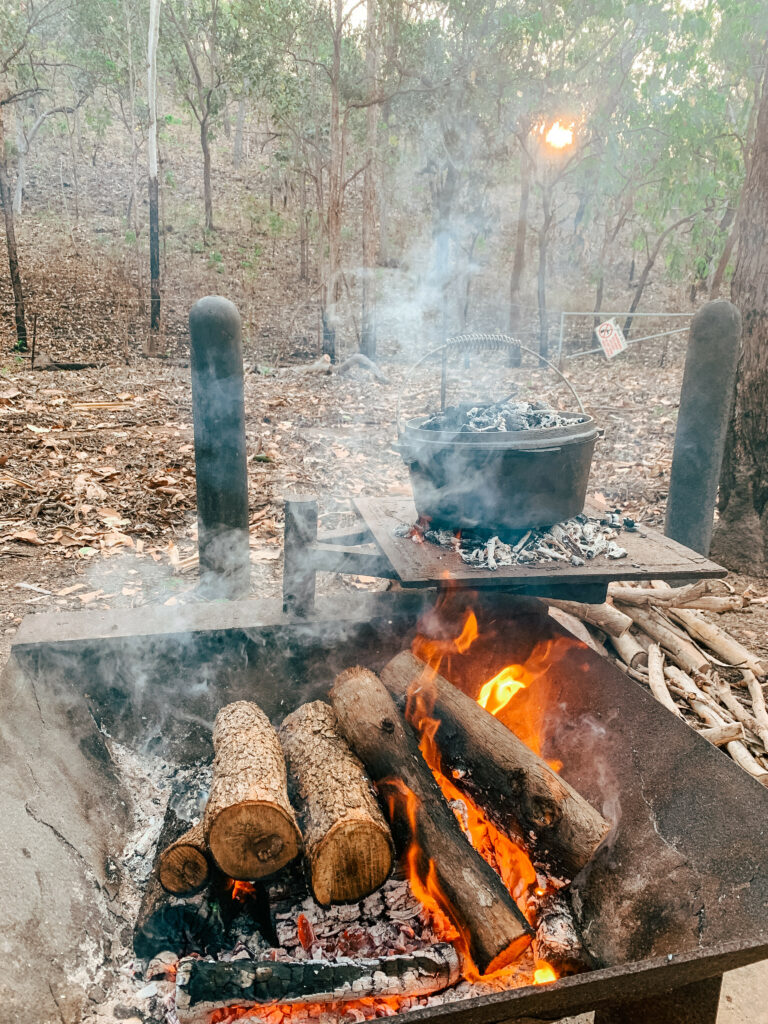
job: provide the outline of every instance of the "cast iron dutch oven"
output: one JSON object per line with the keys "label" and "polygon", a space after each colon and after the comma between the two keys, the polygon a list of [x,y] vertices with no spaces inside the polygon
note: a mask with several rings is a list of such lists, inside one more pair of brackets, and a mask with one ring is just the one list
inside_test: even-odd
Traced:
{"label": "cast iron dutch oven", "polygon": [[[511,431],[465,432],[424,428],[424,423],[432,417],[422,416],[400,423],[400,397],[397,411],[399,450],[409,468],[415,504],[420,517],[428,518],[433,527],[452,529],[483,529],[501,534],[518,533],[532,527],[550,526],[583,512],[594,447],[600,431],[593,418],[587,415],[572,385],[552,363],[546,363],[567,383],[581,411],[560,414],[573,421],[560,427]],[[442,353],[444,369],[447,356],[471,348],[497,351],[506,348],[534,353],[513,339],[500,335],[468,335],[455,338],[426,354],[412,369],[432,356]]]}

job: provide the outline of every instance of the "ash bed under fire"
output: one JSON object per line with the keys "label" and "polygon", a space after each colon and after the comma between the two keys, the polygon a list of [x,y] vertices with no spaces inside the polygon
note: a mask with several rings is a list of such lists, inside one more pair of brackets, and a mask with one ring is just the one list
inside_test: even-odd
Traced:
{"label": "ash bed under fire", "polygon": [[[247,602],[76,615],[42,615],[25,620],[2,678],[0,721],[3,796],[0,835],[7,870],[0,921],[5,967],[2,977],[3,1020],[46,1023],[110,1020],[115,997],[130,1008],[131,979],[125,977],[136,910],[125,852],[153,811],[162,818],[162,795],[154,792],[150,771],[142,793],[142,766],[161,758],[183,769],[211,759],[211,727],[219,707],[237,700],[256,700],[275,725],[306,700],[326,699],[334,676],[355,663],[377,671],[410,644],[434,595],[392,593],[326,603],[316,619],[290,619],[271,603]],[[408,1020],[469,1018],[472,1022],[556,1018],[569,1013],[598,1008],[600,1024],[621,1020],[714,1021],[721,972],[768,956],[768,856],[765,852],[766,790],[660,706],[648,693],[559,628],[536,600],[496,595],[473,600],[481,635],[466,654],[452,654],[440,670],[468,694],[510,662],[525,663],[539,646],[560,637],[540,687],[531,687],[529,709],[540,716],[542,754],[562,761],[562,776],[616,827],[572,885],[573,905],[596,970],[550,983],[481,994],[462,992],[463,1000],[409,1008]],[[461,601],[447,635],[463,620]],[[655,1000],[663,993],[664,1017]]]}

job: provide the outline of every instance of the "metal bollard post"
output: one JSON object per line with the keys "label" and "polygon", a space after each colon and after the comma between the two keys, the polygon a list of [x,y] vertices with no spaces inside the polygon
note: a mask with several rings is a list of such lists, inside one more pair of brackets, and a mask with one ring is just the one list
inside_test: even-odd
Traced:
{"label": "metal bollard post", "polygon": [[248,596],[250,575],[248,501],[242,345],[240,316],[234,304],[222,297],[208,296],[198,301],[189,313],[191,344],[191,376],[196,472],[199,558],[202,588],[208,597],[234,599]]}
{"label": "metal bollard post", "polygon": [[740,351],[741,317],[738,309],[727,300],[709,302],[699,310],[692,321],[686,358],[670,479],[665,530],[666,535],[705,556],[709,554],[713,530],[714,513],[726,436],[734,397],[737,366]]}

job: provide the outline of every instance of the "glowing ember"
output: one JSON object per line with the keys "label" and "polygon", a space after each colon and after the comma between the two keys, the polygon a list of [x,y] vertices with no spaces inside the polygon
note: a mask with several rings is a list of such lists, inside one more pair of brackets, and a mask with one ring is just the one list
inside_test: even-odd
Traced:
{"label": "glowing ember", "polygon": [[235,880],[232,880],[232,898],[239,901],[243,902],[256,894],[256,888],[251,882]]}
{"label": "glowing ember", "polygon": [[551,965],[539,960],[534,973],[534,984],[538,985],[550,983],[557,980],[557,975]]}
{"label": "glowing ember", "polygon": [[547,144],[556,149],[562,149],[572,144],[574,136],[573,130],[561,125],[559,121],[555,121],[545,135],[545,140]]}

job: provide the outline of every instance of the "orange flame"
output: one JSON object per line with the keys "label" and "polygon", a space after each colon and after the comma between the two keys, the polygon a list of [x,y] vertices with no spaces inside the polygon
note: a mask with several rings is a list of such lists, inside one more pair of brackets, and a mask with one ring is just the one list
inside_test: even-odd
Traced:
{"label": "orange flame", "polygon": [[543,961],[537,961],[537,965],[534,974],[534,984],[538,985],[547,984],[557,980],[557,974],[551,965]]}
{"label": "orange flame", "polygon": [[491,714],[495,716],[505,707],[516,693],[527,685],[519,677],[524,671],[522,666],[510,665],[503,669],[483,686],[477,699],[477,703]]}
{"label": "orange flame", "polygon": [[256,889],[253,883],[245,881],[234,880],[230,880],[232,884],[232,888],[231,895],[233,899],[243,902],[252,896],[256,894]]}
{"label": "orange flame", "polygon": [[457,637],[445,640],[441,639],[428,638],[420,635],[415,638],[413,644],[413,653],[435,669],[438,669],[443,657],[455,654],[465,654],[479,635],[477,619],[473,611],[468,611],[461,632]]}

